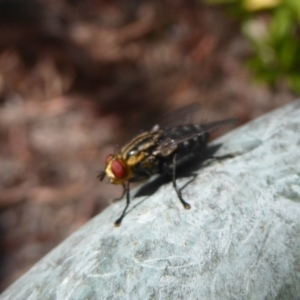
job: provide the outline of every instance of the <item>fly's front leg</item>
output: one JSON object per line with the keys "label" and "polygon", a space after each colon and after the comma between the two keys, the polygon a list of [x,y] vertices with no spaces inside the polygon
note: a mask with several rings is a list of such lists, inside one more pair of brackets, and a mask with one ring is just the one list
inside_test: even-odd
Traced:
{"label": "fly's front leg", "polygon": [[126,188],[124,183],[123,186],[122,184],[123,190],[121,196],[117,198],[113,199],[113,201],[114,203],[120,201],[124,196],[126,192]]}
{"label": "fly's front leg", "polygon": [[124,189],[124,195],[126,192],[126,205],[120,217],[116,220],[114,224],[116,227],[120,226],[121,223],[126,213],[128,207],[130,203],[130,192],[129,187],[130,183],[129,181],[123,185]]}
{"label": "fly's front leg", "polygon": [[185,209],[189,209],[191,208],[190,204],[185,201],[182,197],[181,191],[178,189],[176,181],[176,155],[175,153],[173,157],[172,172],[172,180],[173,186],[176,192],[179,199],[183,205]]}

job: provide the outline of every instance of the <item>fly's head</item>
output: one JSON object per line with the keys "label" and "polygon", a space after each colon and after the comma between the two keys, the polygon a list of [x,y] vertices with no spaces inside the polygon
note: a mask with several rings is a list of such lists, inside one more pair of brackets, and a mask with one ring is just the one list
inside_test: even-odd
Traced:
{"label": "fly's head", "polygon": [[105,162],[105,170],[100,173],[98,177],[98,178],[102,181],[106,175],[109,178],[110,182],[114,184],[122,184],[126,182],[132,177],[132,173],[130,168],[126,161],[124,160],[120,154],[114,155],[116,154],[110,154],[106,157]]}

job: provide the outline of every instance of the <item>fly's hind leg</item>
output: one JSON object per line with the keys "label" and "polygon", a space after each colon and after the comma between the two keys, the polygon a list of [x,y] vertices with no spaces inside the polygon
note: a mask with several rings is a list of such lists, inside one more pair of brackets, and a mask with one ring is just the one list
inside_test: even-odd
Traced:
{"label": "fly's hind leg", "polygon": [[219,162],[220,163],[225,160],[233,158],[241,154],[225,154],[227,155],[218,156],[208,155],[210,156],[205,156],[205,158],[203,164],[205,166],[210,165],[215,162]]}
{"label": "fly's hind leg", "polygon": [[173,186],[176,192],[179,199],[183,205],[185,209],[190,209],[191,207],[191,205],[185,201],[182,197],[181,190],[178,189],[176,181],[176,153],[173,157],[172,172],[172,180]]}
{"label": "fly's hind leg", "polygon": [[206,158],[214,160],[221,161],[228,159],[235,158],[233,157],[237,156],[237,154],[225,154],[227,155],[217,156],[209,156]]}
{"label": "fly's hind leg", "polygon": [[129,186],[130,182],[129,181],[123,185],[124,189],[123,196],[126,192],[126,205],[120,217],[116,220],[114,224],[116,227],[120,226],[121,223],[126,213],[128,207],[130,203],[130,193]]}

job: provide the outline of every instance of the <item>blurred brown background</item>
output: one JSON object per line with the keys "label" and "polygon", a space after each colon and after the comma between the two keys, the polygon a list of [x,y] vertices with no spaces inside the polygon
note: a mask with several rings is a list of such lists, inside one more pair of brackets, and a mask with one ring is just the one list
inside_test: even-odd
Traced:
{"label": "blurred brown background", "polygon": [[273,88],[255,85],[243,62],[250,52],[250,47],[241,35],[238,22],[230,19],[222,9],[205,5],[200,1],[180,0],[58,0],[0,0],[0,228],[0,292],[55,246],[109,204],[110,199],[120,194],[121,189],[106,183],[99,183],[96,177],[103,166],[104,157],[113,150],[115,144],[121,144],[169,109],[193,102],[200,102],[202,109],[201,113],[206,121],[230,117],[238,117],[240,125],[270,110],[293,100],[295,96],[284,85]]}

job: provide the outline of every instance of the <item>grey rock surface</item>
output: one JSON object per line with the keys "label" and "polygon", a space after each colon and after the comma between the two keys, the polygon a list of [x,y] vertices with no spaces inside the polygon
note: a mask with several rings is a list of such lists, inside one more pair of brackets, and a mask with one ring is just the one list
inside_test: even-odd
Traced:
{"label": "grey rock surface", "polygon": [[[189,210],[184,210],[170,183],[159,187],[154,195],[135,198],[129,211],[120,227],[114,228],[113,223],[124,207],[124,200],[112,205],[71,236],[39,262],[0,296],[1,300],[50,299],[194,299],[300,299],[300,102],[298,101],[258,119],[245,126],[233,131],[213,143],[223,143],[217,154],[236,153],[234,158],[213,162],[197,171],[198,176],[183,189],[183,196],[193,207]],[[180,178],[177,185],[184,186],[191,178]]]}

